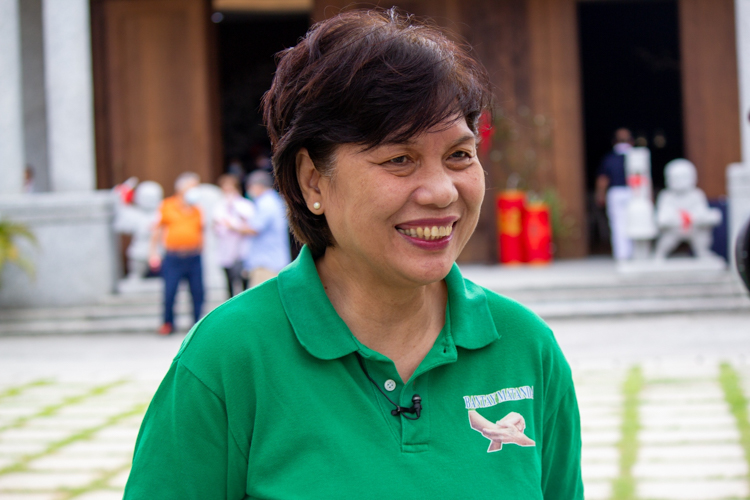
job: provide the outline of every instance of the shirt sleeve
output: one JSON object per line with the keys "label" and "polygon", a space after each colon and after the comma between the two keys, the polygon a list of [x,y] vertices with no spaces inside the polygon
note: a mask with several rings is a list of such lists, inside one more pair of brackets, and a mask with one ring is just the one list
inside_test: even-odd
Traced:
{"label": "shirt sleeve", "polygon": [[584,500],[583,486],[581,474],[581,448],[580,417],[574,387],[571,383],[559,403],[545,418],[542,457],[542,487],[545,500]]}
{"label": "shirt sleeve", "polygon": [[143,421],[136,444],[132,468],[124,494],[123,500],[149,500],[157,498],[161,500],[240,500],[246,497],[247,458],[243,456],[229,428],[225,403],[178,360],[174,362],[153,399]]}

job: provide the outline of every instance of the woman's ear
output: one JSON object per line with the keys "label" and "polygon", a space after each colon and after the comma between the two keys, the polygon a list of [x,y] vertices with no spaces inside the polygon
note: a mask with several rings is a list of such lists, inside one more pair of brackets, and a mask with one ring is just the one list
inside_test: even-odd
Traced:
{"label": "woman's ear", "polygon": [[322,176],[315,166],[306,148],[302,148],[297,152],[296,161],[297,178],[301,191],[309,210],[314,213],[319,214],[323,213],[322,198],[320,187]]}

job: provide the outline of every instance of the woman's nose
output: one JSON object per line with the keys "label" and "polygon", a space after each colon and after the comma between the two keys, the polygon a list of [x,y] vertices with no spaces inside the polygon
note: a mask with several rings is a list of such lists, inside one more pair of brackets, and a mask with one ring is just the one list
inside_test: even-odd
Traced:
{"label": "woman's nose", "polygon": [[441,162],[435,161],[427,165],[423,165],[420,185],[416,192],[416,201],[423,205],[431,205],[441,208],[445,208],[458,200],[458,191],[450,170]]}

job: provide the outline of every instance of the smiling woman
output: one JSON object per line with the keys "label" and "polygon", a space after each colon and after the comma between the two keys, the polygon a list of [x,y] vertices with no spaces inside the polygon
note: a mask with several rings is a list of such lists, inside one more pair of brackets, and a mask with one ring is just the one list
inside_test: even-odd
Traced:
{"label": "smiling woman", "polygon": [[144,418],[125,499],[382,498],[418,488],[422,497],[465,498],[468,485],[493,484],[489,498],[582,500],[580,469],[580,424],[570,370],[549,328],[528,309],[464,279],[454,262],[475,229],[484,192],[484,173],[476,155],[478,115],[489,105],[487,76],[482,66],[434,26],[393,11],[350,11],[314,26],[298,45],[281,53],[273,85],[264,98],[264,117],[274,149],[274,170],[295,236],[305,244],[298,259],[273,279],[238,296],[210,313],[190,332]]}

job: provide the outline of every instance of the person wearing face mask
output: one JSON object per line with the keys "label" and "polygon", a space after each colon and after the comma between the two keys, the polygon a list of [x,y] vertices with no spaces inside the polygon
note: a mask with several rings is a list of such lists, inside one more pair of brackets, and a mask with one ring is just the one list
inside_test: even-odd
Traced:
{"label": "person wearing face mask", "polygon": [[[174,332],[174,303],[179,283],[183,278],[188,280],[193,304],[193,315],[195,323],[200,319],[204,298],[204,292],[201,257],[203,242],[203,223],[202,214],[197,205],[199,194],[197,188],[200,183],[199,175],[190,171],[179,175],[175,182],[175,194],[163,200],[158,211],[159,216],[152,235],[149,262],[150,267],[155,270],[160,269],[164,282],[164,300],[163,323],[157,332],[162,335],[168,335]],[[163,245],[165,252],[163,259],[159,252],[159,245]]]}
{"label": "person wearing face mask", "polygon": [[625,166],[627,153],[633,148],[632,134],[628,128],[620,128],[615,131],[613,139],[613,149],[603,159],[599,167],[595,190],[595,200],[598,206],[606,207],[610,230],[613,257],[617,260],[626,260],[631,257],[633,250],[633,244],[626,232],[626,223],[627,209],[631,196],[631,190],[627,183]]}

